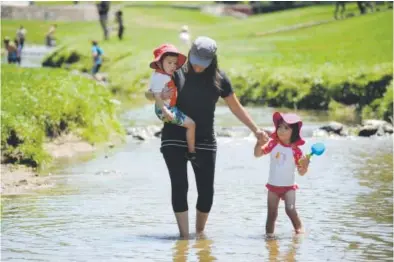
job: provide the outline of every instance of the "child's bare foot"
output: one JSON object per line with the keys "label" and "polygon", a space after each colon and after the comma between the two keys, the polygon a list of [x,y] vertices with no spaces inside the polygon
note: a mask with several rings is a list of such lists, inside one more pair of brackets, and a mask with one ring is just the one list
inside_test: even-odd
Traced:
{"label": "child's bare foot", "polygon": [[295,230],[296,235],[297,234],[301,234],[305,233],[304,230],[304,228],[300,227],[302,228],[296,229]]}
{"label": "child's bare foot", "polygon": [[266,240],[274,240],[275,238],[275,237],[274,233],[267,233],[265,236]]}
{"label": "child's bare foot", "polygon": [[204,232],[205,231],[200,231],[202,232],[196,232],[196,240],[202,240],[207,239],[207,237]]}

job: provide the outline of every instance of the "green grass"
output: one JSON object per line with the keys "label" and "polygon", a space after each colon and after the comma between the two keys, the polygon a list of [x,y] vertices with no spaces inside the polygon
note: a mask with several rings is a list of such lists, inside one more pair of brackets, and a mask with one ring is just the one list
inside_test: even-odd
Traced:
{"label": "green grass", "polygon": [[[291,90],[288,94],[284,94],[282,106],[303,107],[301,100],[315,92],[313,88],[318,89],[314,83],[320,82],[327,92],[318,96],[325,101],[319,109],[327,109],[330,97],[335,96],[329,89],[339,93],[345,85],[355,86],[354,91],[360,98],[365,92],[365,87],[381,80],[385,86],[391,81],[385,77],[392,74],[393,48],[393,15],[391,11],[383,11],[338,21],[333,20],[334,5],[321,5],[260,15],[245,19],[238,19],[230,17],[215,17],[198,11],[166,8],[132,7],[123,9],[126,29],[124,41],[116,40],[116,31],[112,32],[111,40],[100,43],[105,53],[102,71],[108,72],[113,89],[138,95],[145,87],[150,71],[148,64],[152,56],[152,49],[164,42],[170,42],[179,46],[182,51],[187,52],[186,48],[181,46],[178,37],[179,30],[183,24],[188,24],[193,37],[200,35],[207,35],[217,40],[220,65],[230,75],[239,94],[245,97],[244,101],[256,99],[261,96],[275,105],[281,101],[271,101],[268,93],[277,93],[282,89]],[[90,39],[102,39],[102,32],[98,21],[84,23],[60,23],[56,34],[58,42],[62,48],[54,58],[55,60],[75,52],[81,56],[81,60],[71,66],[79,70],[90,70],[92,63],[90,55]],[[25,22],[28,32],[28,40],[41,42],[49,24],[31,23]],[[16,27],[21,22],[2,21],[2,32],[14,32]],[[356,3],[347,4],[347,12],[358,14]],[[294,29],[293,25],[301,25],[323,22],[311,27]],[[279,30],[293,28],[287,32]],[[379,71],[379,66],[385,69]]]}
{"label": "green grass", "polygon": [[[57,24],[57,29],[55,35],[58,44],[66,44],[72,42],[72,39],[79,39],[79,41],[82,41],[84,33],[88,35],[93,30],[99,29],[99,25],[94,22],[78,22],[46,21],[28,21],[2,20],[1,29],[1,33],[3,37],[8,36],[13,39],[16,35],[16,31],[22,24],[27,31],[26,38],[26,44],[32,44],[45,45],[45,37],[49,29],[52,24]],[[85,34],[85,40],[87,44],[88,41]],[[0,44],[3,46],[3,43]]]}
{"label": "green grass", "polygon": [[73,1],[34,1],[34,5],[41,6],[50,6],[67,5],[73,5]]}
{"label": "green grass", "polygon": [[24,69],[8,65],[2,66],[1,101],[2,106],[1,115],[1,145],[2,153],[8,161],[25,162],[33,166],[47,163],[50,159],[48,154],[43,149],[43,142],[49,138],[53,138],[64,132],[72,132],[77,135],[92,143],[105,141],[115,134],[123,135],[123,131],[116,117],[116,107],[111,101],[112,96],[106,88],[84,77],[70,74],[62,69]]}
{"label": "green grass", "polygon": [[[383,12],[354,18],[342,21],[337,21],[307,28],[278,33],[261,37],[255,36],[250,36],[238,41],[226,40],[221,43],[223,47],[222,55],[225,62],[234,64],[240,61],[246,64],[261,64],[261,67],[265,66],[276,67],[301,67],[313,70],[328,63],[335,65],[350,67],[371,66],[379,63],[392,61],[393,56],[392,49],[392,31],[393,27],[392,22],[393,17],[391,12]],[[233,59],[226,59],[232,56]]]}

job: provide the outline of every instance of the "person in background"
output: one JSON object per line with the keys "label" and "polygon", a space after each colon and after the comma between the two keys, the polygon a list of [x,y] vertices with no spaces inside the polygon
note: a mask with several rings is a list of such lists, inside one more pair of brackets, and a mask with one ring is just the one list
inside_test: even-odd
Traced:
{"label": "person in background", "polygon": [[19,65],[21,64],[22,54],[22,47],[19,41],[17,40],[19,39],[14,39],[14,41],[16,48],[16,61]]}
{"label": "person in background", "polygon": [[16,33],[16,37],[18,41],[21,46],[22,50],[23,49],[26,36],[27,31],[26,30],[22,25],[21,25],[19,29],[18,29]]}
{"label": "person in background", "polygon": [[186,45],[189,49],[191,45],[191,40],[190,40],[191,38],[189,32],[188,26],[187,25],[183,25],[180,32],[179,37],[182,43]]}
{"label": "person in background", "polygon": [[119,40],[122,40],[123,36],[124,29],[123,20],[123,12],[120,10],[119,9],[116,13],[116,21],[118,24],[118,36]]}
{"label": "person in background", "polygon": [[108,14],[110,7],[110,2],[108,1],[101,1],[101,2],[97,4],[97,7],[99,16],[99,20],[104,33],[104,39],[107,40],[109,39],[108,20]]}
{"label": "person in background", "polygon": [[101,67],[102,63],[102,56],[104,52],[103,51],[101,47],[99,47],[98,42],[95,40],[93,40],[92,43],[92,53],[93,63],[92,74],[96,79],[96,75],[99,71]]}
{"label": "person in background", "polygon": [[10,41],[9,37],[5,37],[3,41],[4,43],[5,49],[7,53],[7,60],[9,64],[16,63],[18,62],[17,57],[17,48],[14,42]]}
{"label": "person in background", "polygon": [[57,26],[56,24],[52,24],[47,34],[46,35],[46,46],[51,47],[55,46],[55,40],[54,36]]}

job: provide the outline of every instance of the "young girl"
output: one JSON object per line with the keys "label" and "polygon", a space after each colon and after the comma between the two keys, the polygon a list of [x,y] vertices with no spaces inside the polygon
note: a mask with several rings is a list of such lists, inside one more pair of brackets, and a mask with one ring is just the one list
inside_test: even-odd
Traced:
{"label": "young girl", "polygon": [[256,158],[266,154],[270,154],[270,169],[268,182],[266,186],[268,190],[268,197],[267,201],[268,211],[266,225],[266,233],[267,237],[273,237],[274,229],[278,211],[278,207],[280,199],[284,200],[286,213],[289,217],[297,234],[302,232],[302,224],[296,210],[295,203],[296,196],[295,192],[298,186],[295,182],[295,170],[297,169],[299,174],[303,176],[307,171],[309,164],[308,158],[304,156],[299,146],[305,143],[300,134],[302,123],[301,119],[295,114],[287,114],[276,112],[273,115],[273,120],[275,127],[275,132],[271,135],[271,139],[265,144],[258,140],[253,151]]}
{"label": "young girl", "polygon": [[[150,63],[150,67],[155,70],[152,75],[150,81],[149,89],[154,95],[156,103],[155,104],[155,113],[160,120],[181,126],[187,128],[186,133],[186,138],[188,146],[188,152],[186,156],[189,160],[195,162],[196,158],[195,145],[195,123],[191,118],[187,116],[176,107],[177,93],[177,89],[173,80],[172,77],[175,71],[181,67],[186,61],[186,56],[180,53],[176,48],[176,47],[170,44],[163,44],[154,50],[154,60]],[[172,96],[169,100],[163,101],[161,97],[161,93],[164,88],[172,89]]]}

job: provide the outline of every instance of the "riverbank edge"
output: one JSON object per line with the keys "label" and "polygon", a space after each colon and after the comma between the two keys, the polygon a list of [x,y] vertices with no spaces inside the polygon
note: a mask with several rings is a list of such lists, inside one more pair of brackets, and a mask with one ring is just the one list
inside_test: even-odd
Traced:
{"label": "riverbank edge", "polygon": [[[52,188],[56,186],[56,182],[52,179],[51,172],[47,175],[41,175],[38,169],[18,164],[9,164],[1,163],[1,196],[32,194],[37,191],[43,189]],[[70,159],[82,156],[91,153],[98,153],[103,152],[106,148],[110,148],[121,145],[124,141],[119,136],[115,136],[110,141],[112,142],[106,142],[95,145],[93,145],[77,136],[71,133],[69,134],[64,134],[51,141],[47,141],[44,145],[45,150],[49,153],[52,158],[50,165],[55,165],[57,161],[64,159]]]}

